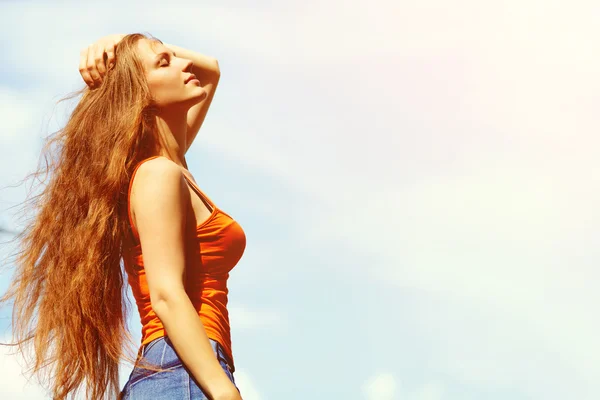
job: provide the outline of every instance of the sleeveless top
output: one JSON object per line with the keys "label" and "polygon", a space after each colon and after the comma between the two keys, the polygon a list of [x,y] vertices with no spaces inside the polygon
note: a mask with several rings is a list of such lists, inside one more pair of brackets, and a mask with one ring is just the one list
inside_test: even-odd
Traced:
{"label": "sleeveless top", "polygon": [[[227,307],[228,299],[227,280],[231,271],[243,255],[246,244],[246,238],[243,229],[234,219],[214,204],[187,176],[183,174],[186,181],[203,202],[211,206],[212,212],[208,219],[197,225],[195,231],[195,237],[187,237],[186,242],[185,289],[201,320],[208,336],[222,345],[235,371],[231,342],[229,318]],[[134,239],[124,253],[124,265],[140,316],[142,328],[142,346],[166,334],[164,327],[152,309],[147,281],[144,269],[143,256],[138,234],[131,218],[130,201],[132,181],[141,163],[160,156],[153,156],[142,161],[135,167],[129,184],[128,195],[128,214],[129,222]]]}

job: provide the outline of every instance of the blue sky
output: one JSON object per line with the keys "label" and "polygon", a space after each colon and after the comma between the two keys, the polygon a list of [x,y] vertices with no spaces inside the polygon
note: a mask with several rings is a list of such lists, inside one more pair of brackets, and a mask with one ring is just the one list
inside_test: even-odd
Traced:
{"label": "blue sky", "polygon": [[[436,400],[598,399],[600,395],[598,256],[600,185],[598,161],[600,88],[599,7],[598,2],[511,0],[493,3],[470,0],[402,2],[388,0],[310,1],[266,2],[141,2],[63,3],[24,1],[0,2],[0,41],[4,61],[0,66],[0,186],[13,184],[35,168],[43,137],[63,125],[69,108],[52,104],[84,83],[77,70],[80,49],[111,33],[148,32],[162,40],[218,58],[223,75],[203,128],[186,158],[193,176],[210,198],[242,224],[247,236],[247,249],[229,281],[233,349],[237,368],[235,376],[245,400],[298,399]],[[0,393],[4,399],[47,399],[38,387],[25,385],[17,359],[3,352],[0,358]],[[0,192],[0,222],[17,229],[8,207],[25,199],[24,186]],[[136,341],[142,334],[136,309],[129,324]],[[2,310],[0,327],[8,338],[8,310]],[[124,384],[132,367],[124,364],[121,376]],[[0,287],[5,288],[9,277],[0,275]]]}

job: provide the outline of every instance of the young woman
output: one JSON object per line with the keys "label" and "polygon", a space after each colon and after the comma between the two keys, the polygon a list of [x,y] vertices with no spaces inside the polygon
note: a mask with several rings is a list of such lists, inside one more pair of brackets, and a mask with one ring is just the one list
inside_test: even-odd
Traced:
{"label": "young woman", "polygon": [[[202,124],[221,76],[217,60],[140,34],[106,36],[81,52],[79,70],[88,86],[75,94],[83,94],[65,127],[47,145],[58,142],[60,147],[50,183],[36,199],[37,218],[19,235],[21,250],[16,261],[16,277],[0,303],[14,297],[13,322],[18,344],[35,339],[35,373],[47,366],[55,367],[51,380],[52,399],[65,399],[86,381],[87,398],[152,399],[242,399],[233,379],[234,366],[227,308],[227,282],[229,273],[243,255],[247,239],[239,224],[204,194],[188,170],[185,155]],[[136,356],[125,357],[136,364],[124,388],[120,393],[118,371],[125,340],[133,343],[126,327],[127,310],[124,306],[126,290],[120,259],[135,298],[142,326],[142,343]],[[28,324],[35,320],[36,325],[28,332]]]}

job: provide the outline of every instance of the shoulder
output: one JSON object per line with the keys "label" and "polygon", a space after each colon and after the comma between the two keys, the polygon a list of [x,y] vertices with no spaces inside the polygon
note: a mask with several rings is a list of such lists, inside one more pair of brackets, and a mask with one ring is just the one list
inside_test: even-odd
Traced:
{"label": "shoulder", "polygon": [[182,172],[179,166],[167,158],[161,156],[159,157],[145,161],[139,166],[134,178],[141,177],[141,180],[152,178],[159,178],[157,177],[176,179]]}
{"label": "shoulder", "polygon": [[153,159],[143,162],[138,168],[132,182],[131,202],[135,212],[144,209],[155,210],[159,206],[165,207],[183,205],[183,201],[186,193],[188,193],[182,170],[178,165],[165,157],[158,157]]}

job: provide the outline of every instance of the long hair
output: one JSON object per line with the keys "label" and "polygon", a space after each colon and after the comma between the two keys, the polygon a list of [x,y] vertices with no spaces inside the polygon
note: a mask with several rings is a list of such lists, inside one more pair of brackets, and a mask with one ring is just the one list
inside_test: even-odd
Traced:
{"label": "long hair", "polygon": [[[118,398],[119,389],[119,362],[123,358],[132,363],[139,363],[140,357],[135,357],[134,342],[127,326],[127,319],[131,305],[126,296],[127,285],[121,262],[132,243],[127,211],[128,188],[133,169],[138,162],[158,152],[164,144],[155,124],[156,107],[149,90],[143,64],[137,52],[137,44],[140,39],[150,39],[151,43],[161,41],[145,34],[136,33],[125,36],[116,46],[114,66],[106,74],[100,87],[92,91],[86,86],[58,102],[82,95],[63,128],[47,137],[42,151],[46,165],[24,179],[50,173],[50,181],[38,195],[28,196],[24,203],[36,215],[16,237],[19,249],[14,262],[15,271],[8,290],[0,300],[0,305],[14,298],[12,321],[13,344],[1,345],[18,346],[23,355],[22,345],[32,340],[35,352],[34,375],[49,366],[54,373],[50,377],[52,398],[62,400],[70,393],[77,392],[85,379],[88,399]],[[51,147],[57,146],[54,159]]]}

